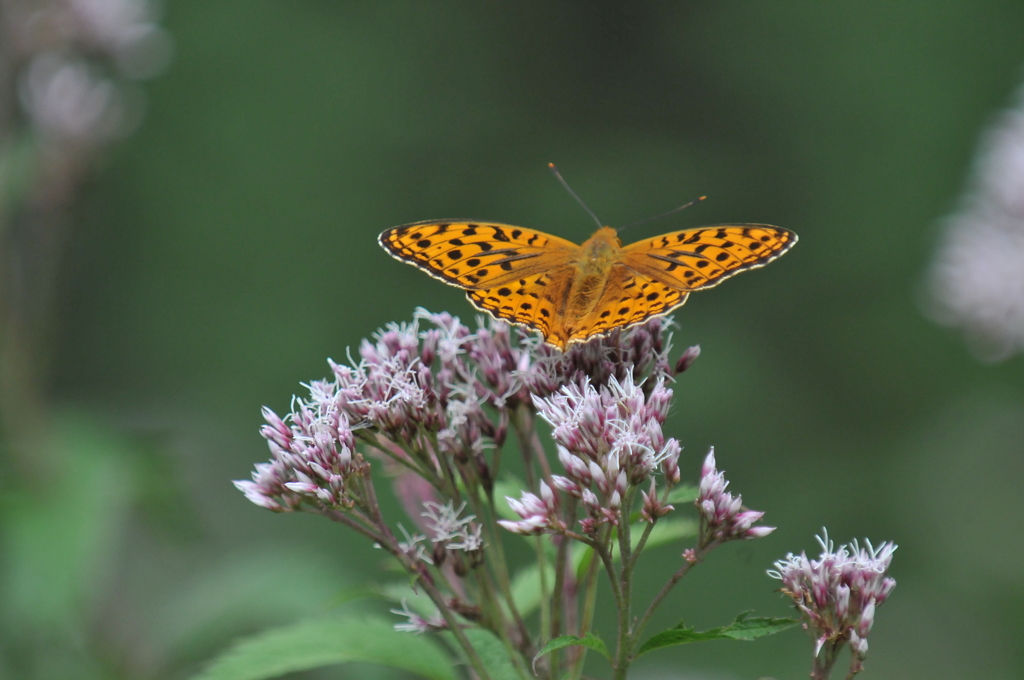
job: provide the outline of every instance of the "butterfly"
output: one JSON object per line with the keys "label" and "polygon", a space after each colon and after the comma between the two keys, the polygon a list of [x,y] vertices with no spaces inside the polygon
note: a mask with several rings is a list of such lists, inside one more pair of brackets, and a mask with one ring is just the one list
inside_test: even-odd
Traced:
{"label": "butterfly", "polygon": [[623,246],[614,227],[602,226],[582,245],[536,230],[504,224],[464,220],[443,220],[411,223],[388,229],[379,236],[379,244],[395,258],[418,267],[431,276],[466,291],[470,303],[493,316],[540,332],[545,342],[561,350],[571,345],[669,313],[684,304],[692,291],[710,288],[736,273],[763,266],[782,255],[798,241],[795,232],[765,224],[717,225],[669,233]]}

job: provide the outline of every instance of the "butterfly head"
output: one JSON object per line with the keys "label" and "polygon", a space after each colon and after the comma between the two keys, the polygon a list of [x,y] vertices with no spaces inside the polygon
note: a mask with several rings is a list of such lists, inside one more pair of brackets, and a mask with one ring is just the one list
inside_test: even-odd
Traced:
{"label": "butterfly head", "polygon": [[613,227],[603,226],[596,231],[580,248],[580,260],[599,269],[606,270],[620,257],[622,243]]}
{"label": "butterfly head", "polygon": [[618,235],[618,229],[608,226],[602,226],[593,236],[594,239],[599,238],[604,241],[615,244],[617,246],[621,246],[621,241]]}

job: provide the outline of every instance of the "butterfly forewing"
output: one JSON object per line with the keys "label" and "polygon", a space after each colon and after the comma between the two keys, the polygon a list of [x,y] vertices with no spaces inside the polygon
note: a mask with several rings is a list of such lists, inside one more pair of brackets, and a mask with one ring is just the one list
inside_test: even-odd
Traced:
{"label": "butterfly forewing", "polygon": [[746,224],[742,225],[721,225],[670,233],[631,244],[623,249],[624,263],[630,268],[683,291],[693,291],[712,287],[727,278],[743,271],[763,266],[780,256],[797,242],[794,232],[769,225]]}
{"label": "butterfly forewing", "polygon": [[578,246],[568,241],[539,231],[506,224],[453,220],[422,222],[399,226],[383,232],[379,238],[380,244],[396,258],[414,264],[431,275],[453,285],[469,290],[496,288],[524,277],[551,270],[555,266],[564,265]]}

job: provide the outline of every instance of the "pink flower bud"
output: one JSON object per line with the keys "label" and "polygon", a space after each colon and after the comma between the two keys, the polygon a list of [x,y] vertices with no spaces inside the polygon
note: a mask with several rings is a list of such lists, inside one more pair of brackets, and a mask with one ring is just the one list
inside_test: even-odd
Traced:
{"label": "pink flower bud", "polygon": [[545,481],[540,481],[540,487],[541,497],[546,508],[550,512],[555,511],[557,502],[555,495],[549,486]]}
{"label": "pink flower bud", "polygon": [[868,641],[857,634],[857,631],[851,631],[849,640],[852,653],[861,659],[862,659],[866,656],[868,649]]}
{"label": "pink flower bud", "polygon": [[678,374],[686,371],[700,355],[701,350],[699,345],[695,345],[688,348],[680,357],[675,366],[675,373]]}
{"label": "pink flower bud", "polygon": [[594,482],[601,491],[605,493],[609,492],[609,486],[608,481],[604,473],[598,465],[594,461],[589,461],[589,471]]}
{"label": "pink flower bud", "polygon": [[871,599],[863,609],[856,630],[861,637],[866,637],[873,625],[876,607],[875,602]]}
{"label": "pink flower bud", "polygon": [[557,489],[578,498],[580,498],[582,494],[582,487],[575,481],[562,476],[552,475],[552,485]]}
{"label": "pink flower bud", "polygon": [[753,527],[745,532],[743,538],[750,539],[762,538],[769,535],[776,530],[776,527],[766,526],[756,526],[758,527]]}
{"label": "pink flower bud", "polygon": [[705,477],[707,478],[716,472],[716,462],[714,454],[714,447],[711,447],[704,461],[701,472],[702,483]]}
{"label": "pink flower bud", "polygon": [[885,601],[896,585],[895,579],[891,578],[884,578],[878,593],[875,597],[876,604],[880,604]]}
{"label": "pink flower bud", "polygon": [[849,612],[850,594],[850,588],[845,585],[839,585],[836,589],[836,598],[835,609],[837,617],[844,620]]}

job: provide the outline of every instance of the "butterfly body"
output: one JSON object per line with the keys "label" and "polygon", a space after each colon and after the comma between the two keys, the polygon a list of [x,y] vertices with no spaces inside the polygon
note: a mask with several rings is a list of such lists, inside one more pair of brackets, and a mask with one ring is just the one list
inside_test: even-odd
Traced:
{"label": "butterfly body", "polygon": [[547,343],[560,349],[668,313],[683,304],[691,291],[712,287],[735,273],[767,264],[790,248],[798,238],[788,230],[761,224],[723,225],[675,232],[623,246],[614,228],[603,227],[581,245],[539,231],[510,225],[462,220],[415,222],[387,230],[380,235],[379,243],[395,258],[415,265],[432,276],[464,290],[472,305],[498,318],[539,331]]}
{"label": "butterfly body", "polygon": [[[572,285],[570,287],[565,312],[561,317],[566,320],[585,318],[599,302],[600,296],[606,287],[612,269],[621,258],[621,241],[613,228],[603,226],[589,239],[583,243],[573,257],[574,268]],[[571,336],[571,333],[559,335]]]}

